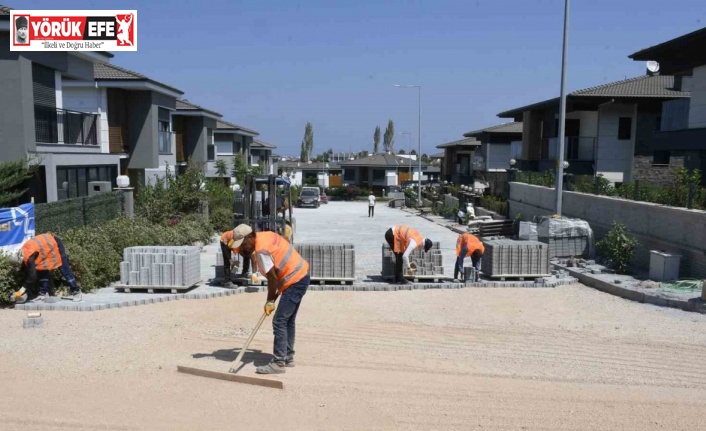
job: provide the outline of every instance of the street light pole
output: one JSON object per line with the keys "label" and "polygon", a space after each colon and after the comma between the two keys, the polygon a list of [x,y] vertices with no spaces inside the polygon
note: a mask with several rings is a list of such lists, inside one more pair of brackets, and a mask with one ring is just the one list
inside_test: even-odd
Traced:
{"label": "street light pole", "polygon": [[556,209],[555,213],[560,217],[562,212],[562,197],[563,182],[564,160],[565,144],[564,146],[565,134],[566,100],[565,88],[566,74],[566,63],[568,39],[568,28],[570,0],[565,0],[563,39],[562,64],[561,73],[560,100],[559,134],[558,139],[558,157],[556,168],[557,172],[556,177]]}
{"label": "street light pole", "polygon": [[[411,177],[412,174],[412,162],[411,153],[412,149],[411,144],[411,133],[407,132],[403,132],[401,133],[403,136],[406,135],[408,139],[409,155],[409,169],[408,171]],[[414,178],[409,178],[412,179]]]}
{"label": "street light pole", "polygon": [[418,178],[418,197],[417,204],[420,208],[422,201],[421,194],[421,180],[422,172],[421,149],[421,89],[421,85],[402,85],[396,84],[393,86],[400,88],[418,88],[418,162],[419,169]]}

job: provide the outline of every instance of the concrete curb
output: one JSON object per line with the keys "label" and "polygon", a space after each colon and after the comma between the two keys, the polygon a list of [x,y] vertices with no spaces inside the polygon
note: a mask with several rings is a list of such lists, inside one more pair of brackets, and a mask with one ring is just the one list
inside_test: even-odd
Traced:
{"label": "concrete curb", "polygon": [[604,281],[594,277],[590,274],[583,273],[575,269],[556,264],[551,264],[555,269],[564,270],[574,277],[580,282],[585,285],[621,298],[637,302],[678,309],[706,314],[706,302],[699,298],[695,298],[688,300],[672,299],[664,298],[654,295],[650,295],[615,284]]}
{"label": "concrete curb", "polygon": [[[485,281],[474,283],[412,283],[404,285],[397,285],[385,283],[375,283],[347,285],[310,285],[308,290],[317,292],[330,291],[382,292],[424,290],[443,290],[467,288],[552,288],[577,283],[576,278],[566,276],[562,278],[557,278],[549,280],[540,279],[542,282],[528,281]],[[211,299],[249,293],[260,293],[266,291],[266,287],[249,288],[241,287],[235,289],[203,293],[195,292],[183,294],[173,294],[159,297],[138,299],[127,299],[104,304],[95,304],[60,302],[54,303],[39,303],[17,304],[13,309],[25,311],[96,311],[137,306],[185,299],[192,300]]]}

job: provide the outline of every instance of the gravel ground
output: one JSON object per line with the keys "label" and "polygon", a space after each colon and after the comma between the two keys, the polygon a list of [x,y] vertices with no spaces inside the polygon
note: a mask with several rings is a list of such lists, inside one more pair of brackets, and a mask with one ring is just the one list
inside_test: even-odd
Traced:
{"label": "gravel ground", "polygon": [[[308,292],[300,308],[297,331],[297,366],[278,378],[286,384],[283,391],[178,374],[176,365],[189,365],[226,372],[257,320],[266,296],[262,293],[107,310],[97,313],[43,312],[44,328],[22,330],[23,311],[0,309],[0,383],[0,430],[96,429],[101,430],[216,430],[282,428],[290,430],[482,429],[691,430],[702,428],[706,401],[706,316],[626,301],[580,285],[546,289],[473,289],[384,292]],[[367,219],[365,203],[333,203],[318,210],[297,210],[298,238],[303,242],[354,242],[359,256],[357,264],[365,277],[379,273],[381,236],[393,223],[408,223],[441,242],[445,261],[452,253],[455,234],[430,222],[378,205],[376,219]],[[244,375],[270,359],[272,339],[269,319],[245,356]]]}
{"label": "gravel ground", "polygon": [[[259,429],[285,425],[289,429],[624,429],[699,429],[706,404],[706,316],[628,302],[580,285],[550,289],[475,289],[404,292],[308,292],[299,313],[297,367],[280,377],[286,385],[283,391],[183,375],[174,371],[178,364],[226,371],[260,314],[264,293],[198,301],[180,301],[94,313],[44,312],[44,329],[22,330],[22,312],[0,311],[0,324],[5,330],[0,342],[0,421],[5,429],[40,430],[73,429],[130,430]],[[243,373],[268,360],[272,339],[268,321],[255,339]]]}

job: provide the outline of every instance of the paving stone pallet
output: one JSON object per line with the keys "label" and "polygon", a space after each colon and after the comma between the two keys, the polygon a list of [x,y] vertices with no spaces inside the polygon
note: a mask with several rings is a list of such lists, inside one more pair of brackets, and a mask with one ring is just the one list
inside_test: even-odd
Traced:
{"label": "paving stone pallet", "polygon": [[173,293],[186,292],[192,289],[195,286],[150,286],[128,285],[123,285],[117,284],[113,287],[118,291],[126,293],[136,292],[157,293]]}
{"label": "paving stone pallet", "polygon": [[517,241],[509,239],[484,239],[483,243],[485,247],[485,252],[481,261],[481,269],[484,275],[494,278],[509,278],[514,277],[519,278],[542,277],[550,274],[549,250],[548,245],[537,241]]}
{"label": "paving stone pallet", "polygon": [[355,250],[353,244],[295,244],[295,248],[299,253],[309,264],[309,272],[312,280],[355,281]]}
{"label": "paving stone pallet", "polygon": [[[412,252],[409,258],[410,264],[414,264],[417,268],[413,277],[420,278],[444,278],[443,257],[439,242],[434,242],[432,248],[426,253],[421,249],[417,249]],[[394,272],[395,258],[394,254],[387,243],[383,243],[382,248],[382,274],[383,278],[394,278]],[[403,273],[407,274],[408,267],[403,267]]]}
{"label": "paving stone pallet", "polygon": [[123,261],[120,265],[120,285],[125,287],[154,288],[160,287],[172,289],[182,289],[192,287],[201,281],[200,266],[200,251],[199,247],[183,246],[154,246],[152,247],[130,247],[124,249]]}

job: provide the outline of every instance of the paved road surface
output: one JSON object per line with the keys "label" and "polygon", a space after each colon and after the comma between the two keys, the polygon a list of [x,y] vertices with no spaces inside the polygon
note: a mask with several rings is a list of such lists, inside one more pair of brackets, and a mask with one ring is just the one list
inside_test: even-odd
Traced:
{"label": "paved road surface", "polygon": [[452,277],[455,258],[455,245],[458,234],[436,224],[398,209],[391,209],[381,202],[375,207],[375,217],[371,218],[367,216],[368,209],[367,202],[332,202],[317,209],[303,208],[294,210],[297,226],[297,235],[294,240],[303,243],[351,243],[355,245],[356,255],[356,277],[362,280],[380,276],[381,268],[381,249],[387,229],[397,224],[405,224],[417,229],[422,235],[440,243],[443,253],[443,262],[446,276]]}

